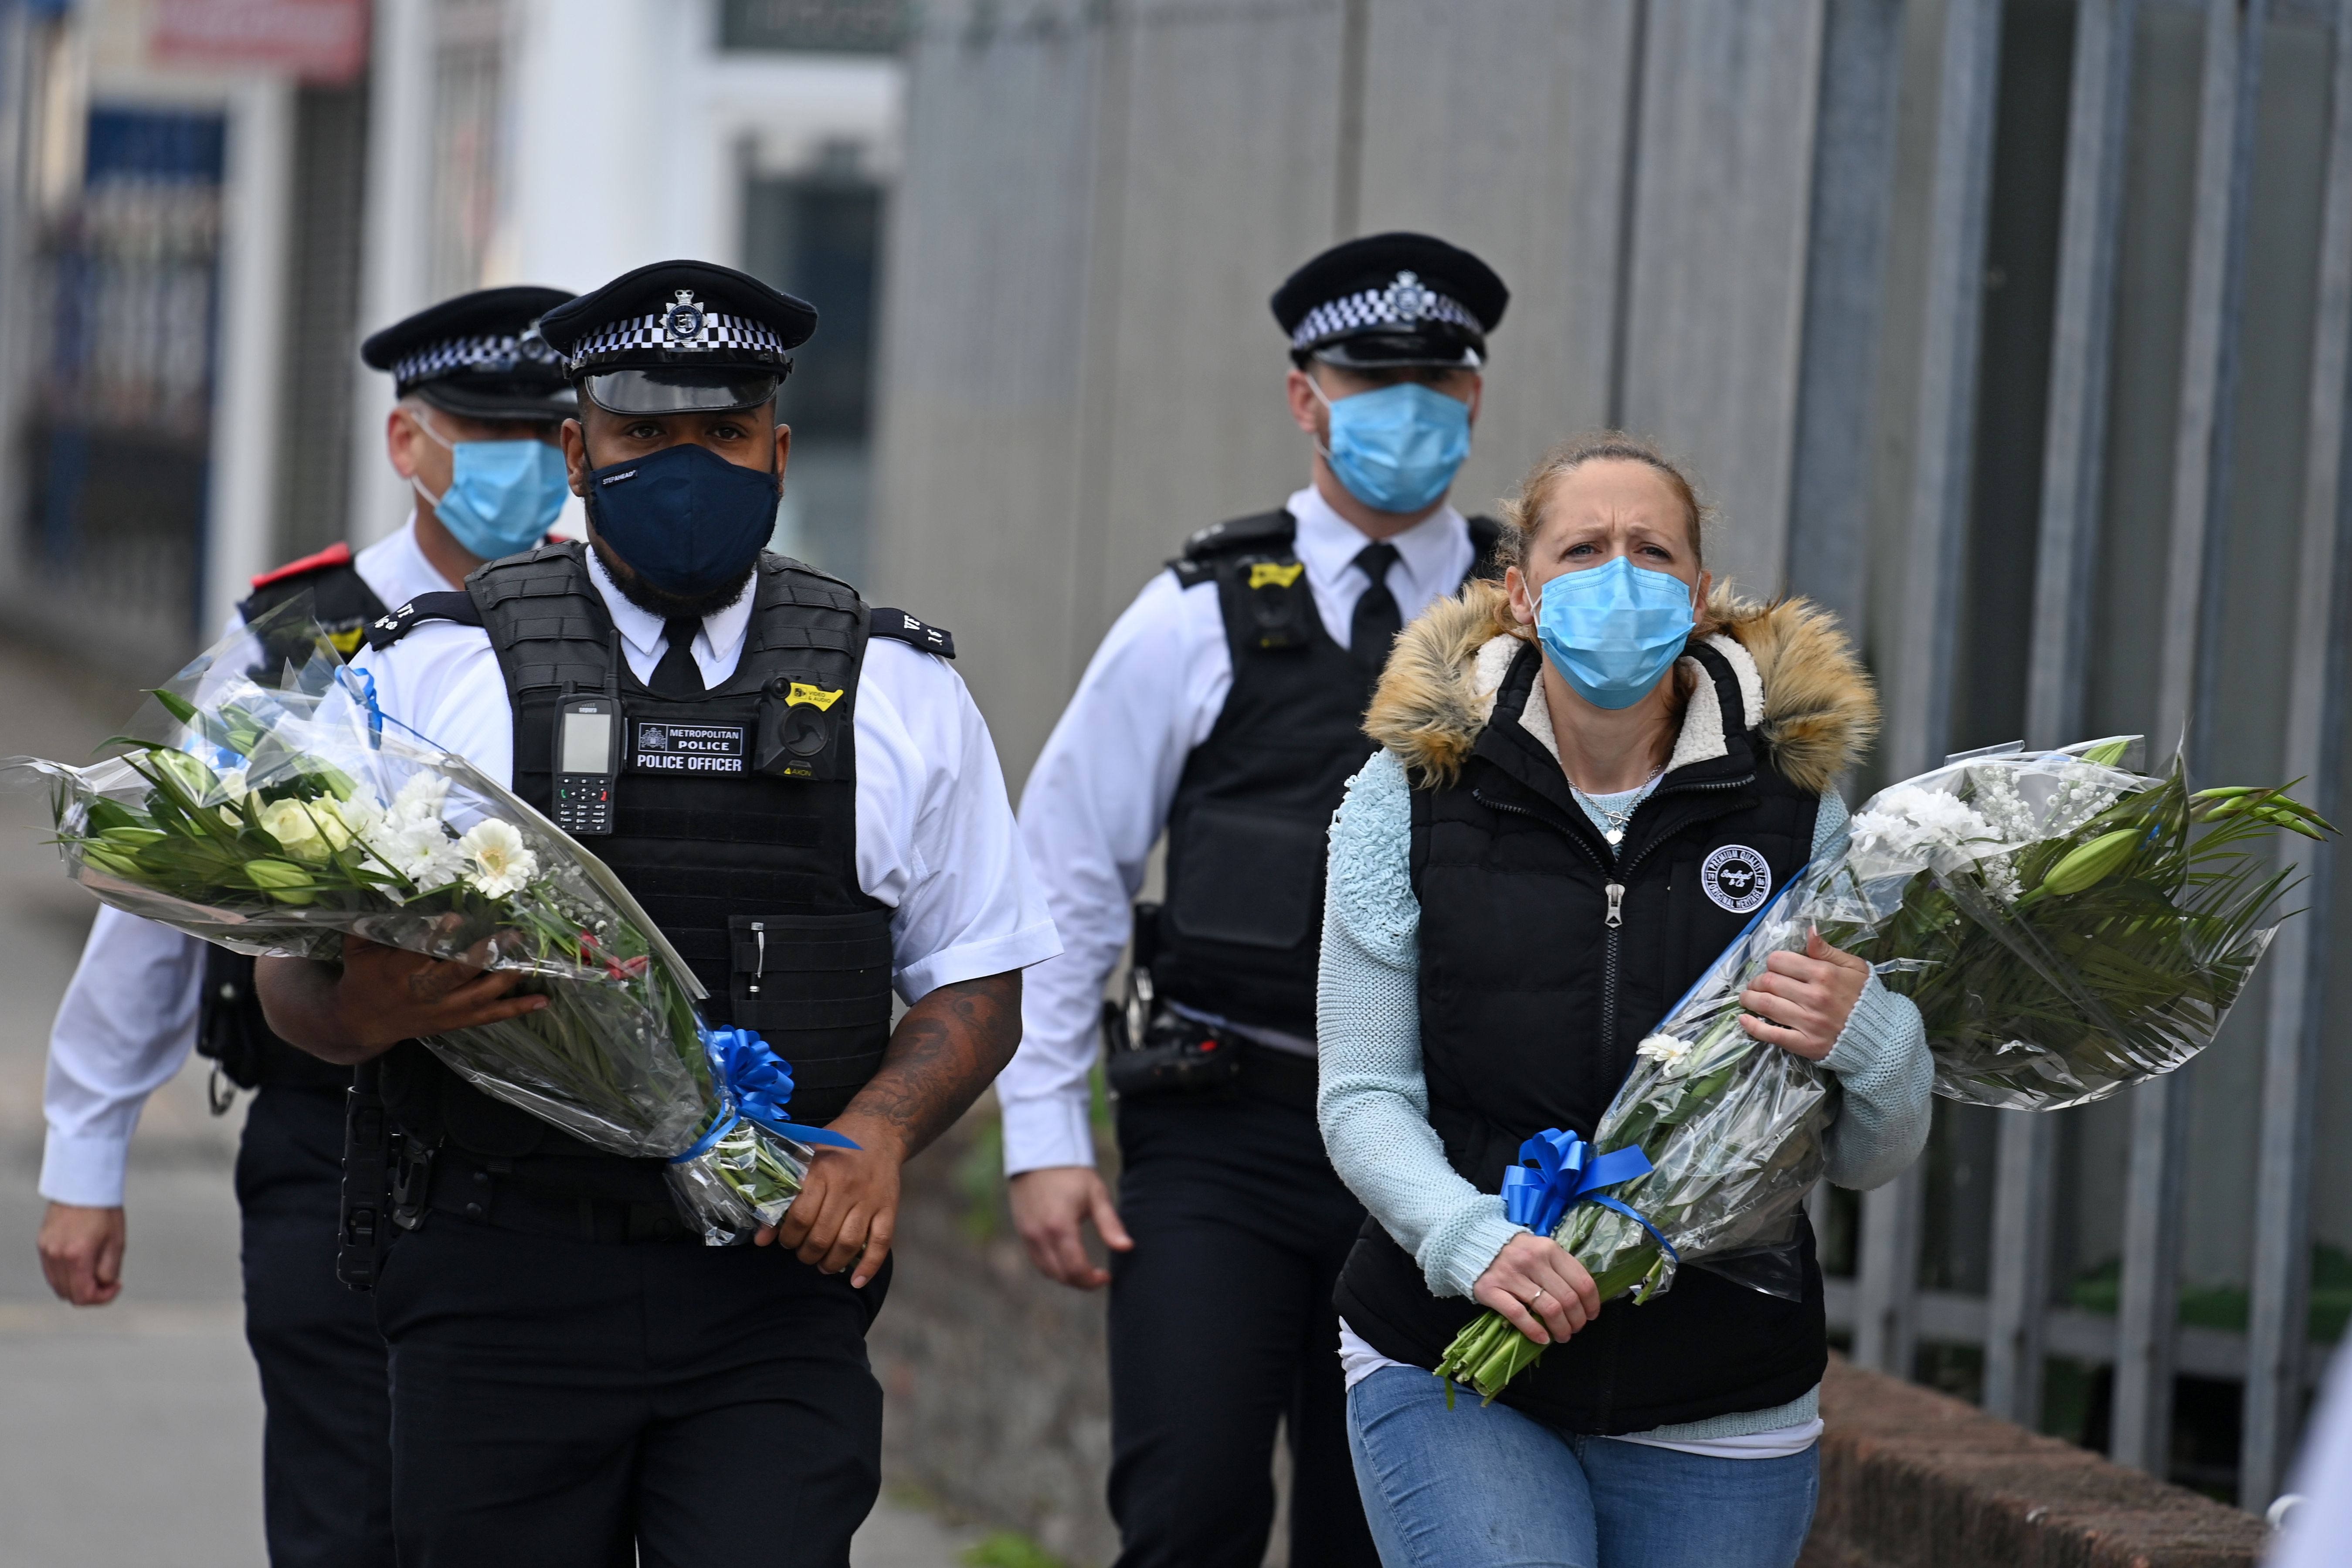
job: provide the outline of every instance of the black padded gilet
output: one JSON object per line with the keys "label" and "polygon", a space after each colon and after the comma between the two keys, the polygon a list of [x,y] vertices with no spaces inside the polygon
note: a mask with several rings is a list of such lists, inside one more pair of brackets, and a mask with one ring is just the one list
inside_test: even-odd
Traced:
{"label": "black padded gilet", "polygon": [[[1645,1036],[1748,921],[1751,914],[1705,892],[1710,856],[1738,849],[1765,861],[1777,889],[1809,859],[1820,798],[1777,773],[1748,727],[1736,675],[1720,651],[1696,641],[1687,649],[1712,682],[1725,722],[1726,755],[1677,768],[1635,812],[1614,858],[1574,797],[1559,763],[1517,722],[1536,691],[1541,655],[1532,642],[1519,651],[1467,763],[1453,784],[1413,789],[1410,868],[1420,908],[1418,985],[1429,1119],[1456,1172],[1493,1194],[1523,1140],[1553,1126],[1591,1138]],[[1670,1292],[1643,1306],[1613,1300],[1591,1324],[1508,1385],[1502,1401],[1572,1432],[1627,1433],[1782,1405],[1815,1385],[1826,1363],[1822,1293],[1810,1232],[1799,1222],[1802,1300],[1769,1297],[1698,1267],[1681,1269]],[[1341,1315],[1362,1338],[1390,1358],[1428,1367],[1479,1308],[1467,1299],[1433,1297],[1414,1260],[1375,1222],[1366,1223],[1335,1291]],[[1607,887],[1622,887],[1622,924],[1609,927]]]}
{"label": "black padded gilet", "polygon": [[[497,654],[514,713],[514,790],[537,808],[551,810],[555,711],[564,695],[616,690],[623,710],[624,759],[614,795],[614,833],[589,842],[646,910],[711,994],[701,1005],[707,1022],[757,1029],[793,1068],[793,1119],[819,1125],[837,1115],[880,1065],[890,1021],[891,909],[862,891],[856,871],[854,717],[869,616],[853,588],[796,562],[763,552],[755,576],[753,617],[737,671],[718,689],[692,700],[656,697],[629,672],[578,542],[562,542],[481,567],[467,579],[467,594]],[[384,1073],[385,1097],[405,1127],[493,1156],[588,1152],[566,1135],[463,1084],[420,1047],[403,1047]],[[740,737],[739,755],[698,756],[693,772],[666,766],[668,737],[680,727]],[[616,1182],[612,1171],[570,1184],[598,1195],[645,1196],[644,1182]],[[610,1161],[613,1166],[643,1166],[657,1186],[660,1162]]]}
{"label": "black padded gilet", "polygon": [[[1296,521],[1286,510],[1223,522],[1195,533],[1170,568],[1185,586],[1215,582],[1234,669],[1234,682],[1212,732],[1188,757],[1170,813],[1167,879],[1153,975],[1161,994],[1186,1005],[1235,1021],[1312,1037],[1323,897],[1326,829],[1350,778],[1375,749],[1360,727],[1378,678],[1327,634],[1293,546]],[[1489,518],[1472,518],[1473,576],[1489,568],[1498,528]]]}

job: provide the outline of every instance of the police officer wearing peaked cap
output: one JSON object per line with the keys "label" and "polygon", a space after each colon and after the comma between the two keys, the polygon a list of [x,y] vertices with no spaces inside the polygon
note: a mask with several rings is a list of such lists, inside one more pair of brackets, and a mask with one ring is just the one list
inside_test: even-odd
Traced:
{"label": "police officer wearing peaked cap", "polygon": [[[54,1025],[44,1098],[48,1131],[39,1189],[50,1201],[39,1243],[47,1277],[61,1297],[89,1306],[119,1294],[124,1235],[123,1175],[128,1142],[147,1095],[178,1070],[191,1047],[212,1060],[213,1106],[225,1113],[237,1087],[256,1091],[241,1136],[236,1173],[247,1339],[259,1370],[266,1411],[263,1470],[266,1538],[274,1568],[366,1568],[392,1563],[384,1349],[368,1303],[336,1285],[334,1240],[345,1092],[352,1073],[296,1050],[270,1033],[253,997],[253,960],[107,907],[101,909]],[[396,532],[356,553],[341,543],[257,577],[231,625],[263,628],[246,656],[266,682],[288,655],[309,656],[289,621],[314,619],[348,657],[367,624],[415,595],[451,589],[481,563],[538,542],[567,494],[556,426],[573,408],[570,384],[532,326],[539,315],[571,297],[551,288],[509,287],[472,292],[436,304],[374,334],[362,348],[363,362],[394,375],[399,404],[386,420],[387,457],[417,494],[414,512]]]}
{"label": "police officer wearing peaked cap", "polygon": [[[1423,234],[1382,234],[1340,244],[1300,267],[1271,300],[1291,352],[1287,409],[1311,440],[1309,480],[1277,510],[1202,530],[1107,635],[1028,780],[1021,821],[1067,951],[1035,974],[1024,1003],[1025,1042],[998,1086],[1014,1218],[1034,1263],[1051,1278],[1085,1289],[1109,1282],[1113,1462],[1108,1496],[1124,1542],[1120,1567],[1252,1568],[1263,1559],[1274,1508],[1269,1460],[1278,1418],[1293,1447],[1293,1566],[1375,1563],[1348,1454],[1333,1285],[1364,1215],[1328,1165],[1314,1122],[1316,990],[1326,826],[1372,746],[1360,728],[1381,666],[1402,622],[1459,587],[1488,552],[1496,531],[1446,504],[1479,407],[1486,342],[1508,300],[1503,282],[1474,255]],[[1128,1005],[1105,1019],[1123,1167],[1118,1205],[1095,1172],[1087,1094],[1103,986],[1131,931],[1136,950]],[[1128,910],[1162,827],[1169,835],[1166,903]],[[1108,1274],[1087,1257],[1080,1225],[1090,1220],[1114,1252]]]}
{"label": "police officer wearing peaked cap", "polygon": [[[857,1147],[821,1152],[782,1225],[752,1246],[707,1246],[679,1220],[657,1160],[607,1155],[460,1080],[415,1037],[530,1011],[512,977],[352,943],[341,966],[264,960],[258,978],[273,1025],[327,1060],[366,1063],[404,1145],[375,1306],[391,1353],[394,1524],[404,1563],[840,1564],[877,1490],[880,1396],[863,1342],[887,1286],[901,1167],[982,1090],[1016,1044],[1021,970],[1058,950],[1020,847],[988,731],[950,665],[952,639],[900,612],[868,608],[848,584],[766,551],[790,448],[774,395],[816,321],[812,307],[732,269],[686,260],[636,269],[546,317],[541,328],[582,395],[562,436],[572,489],[587,499],[590,535],[478,569],[460,594],[423,595],[387,618],[360,658],[383,711],[459,752],[581,836],[637,898],[706,985],[706,1021],[755,1029],[792,1065],[793,1120],[831,1125]],[[613,693],[620,743],[581,749],[558,735],[569,696]],[[682,725],[703,741],[689,770],[665,742]],[[893,986],[909,1008],[892,1030]]]}

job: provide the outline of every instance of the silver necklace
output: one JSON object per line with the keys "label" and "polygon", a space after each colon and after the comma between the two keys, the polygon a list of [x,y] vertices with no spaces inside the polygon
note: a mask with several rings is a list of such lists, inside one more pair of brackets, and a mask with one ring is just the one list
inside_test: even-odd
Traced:
{"label": "silver necklace", "polygon": [[1604,840],[1613,847],[1622,843],[1631,817],[1656,786],[1665,770],[1663,766],[1651,775],[1640,788],[1634,798],[1621,810],[1613,810],[1601,805],[1591,796],[1571,783],[1571,791],[1582,804],[1606,819],[1608,825],[1603,833]]}

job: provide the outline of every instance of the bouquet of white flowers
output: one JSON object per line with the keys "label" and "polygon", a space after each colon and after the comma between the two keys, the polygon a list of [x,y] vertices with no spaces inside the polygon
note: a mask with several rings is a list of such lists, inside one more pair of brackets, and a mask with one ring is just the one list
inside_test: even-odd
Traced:
{"label": "bouquet of white flowers", "polygon": [[800,1189],[813,1146],[848,1140],[784,1120],[791,1070],[753,1033],[705,1027],[693,1006],[705,991],[635,900],[596,857],[465,759],[387,731],[364,676],[342,668],[320,635],[314,659],[269,686],[241,667],[250,638],[224,641],[153,694],[163,716],[120,754],[83,767],[23,757],[8,764],[50,779],[58,838],[69,875],[108,904],[247,953],[340,960],[345,935],[524,975],[520,990],[548,996],[550,1005],[518,1018],[427,1038],[424,1043],[465,1079],[604,1151],[667,1158],[674,1194],[711,1242],[733,1241],[780,1217]]}
{"label": "bouquet of white flowers", "polygon": [[[2317,837],[2333,827],[2278,788],[2188,789],[2179,763],[2161,779],[2128,770],[2131,736],[2053,752],[1968,757],[1879,792],[1854,816],[1845,855],[1795,876],[1640,1046],[1634,1065],[1595,1131],[1596,1157],[1560,1132],[1530,1141],[1505,1185],[1509,1217],[1551,1235],[1590,1270],[1602,1300],[1638,1287],[1640,1301],[1669,1288],[1679,1266],[1770,1248],[1789,1237],[1799,1205],[1822,1173],[1830,1083],[1820,1068],[1746,1034],[1738,1001],[1775,951],[1803,951],[1810,931],[1871,962],[1886,984],[1919,1006],[1941,1096],[1972,1103],[2042,1111],[2090,1102],[2179,1067],[2210,1044],[2270,941],[2286,884],[2252,846],[2277,828]],[[1436,1370],[1492,1397],[1543,1351],[1491,1310],[1463,1330]]]}

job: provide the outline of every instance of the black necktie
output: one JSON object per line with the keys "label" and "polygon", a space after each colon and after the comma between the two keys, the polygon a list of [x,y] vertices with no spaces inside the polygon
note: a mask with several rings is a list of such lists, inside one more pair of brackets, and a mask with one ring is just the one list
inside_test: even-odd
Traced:
{"label": "black necktie", "polygon": [[1354,559],[1352,564],[1370,579],[1353,611],[1350,626],[1350,652],[1360,665],[1374,671],[1381,668],[1402,625],[1400,608],[1386,583],[1387,573],[1400,556],[1394,545],[1378,542],[1365,547]]}
{"label": "black necktie", "polygon": [[699,617],[681,616],[665,620],[664,631],[667,645],[647,684],[659,696],[686,699],[698,698],[705,694],[706,687],[692,652],[692,644],[700,628]]}

